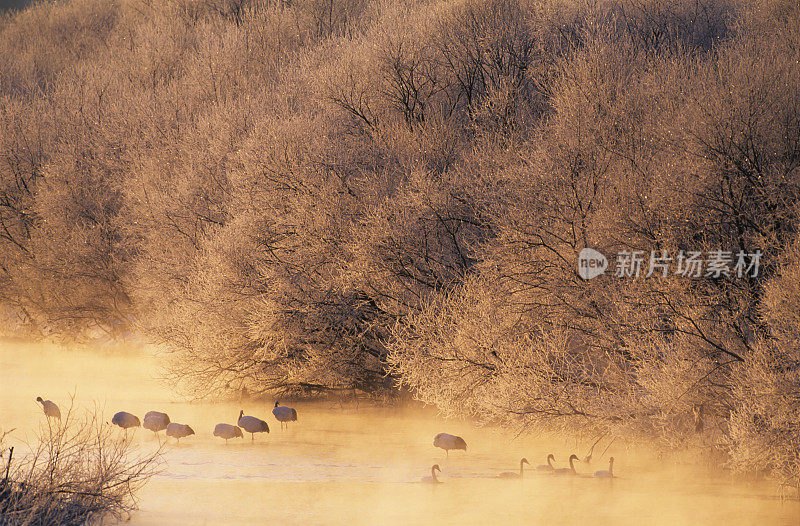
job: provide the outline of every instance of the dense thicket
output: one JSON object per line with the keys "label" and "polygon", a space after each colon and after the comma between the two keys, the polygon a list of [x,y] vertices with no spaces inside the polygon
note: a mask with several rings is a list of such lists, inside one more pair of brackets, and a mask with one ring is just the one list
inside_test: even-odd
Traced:
{"label": "dense thicket", "polygon": [[[41,4],[0,20],[0,299],[9,325],[43,334],[144,333],[173,352],[172,371],[201,395],[221,388],[310,392],[351,389],[387,395],[402,387],[444,411],[522,427],[539,426],[657,438],[672,446],[711,445],[727,453],[739,470],[767,469],[791,478],[800,472],[800,353],[797,348],[800,298],[800,208],[800,9],[795,1],[673,0],[616,1],[528,0],[292,0],[67,0]],[[610,254],[625,251],[762,253],[758,275],[618,278],[612,273],[584,282],[576,273],[577,253],[586,246]]]}

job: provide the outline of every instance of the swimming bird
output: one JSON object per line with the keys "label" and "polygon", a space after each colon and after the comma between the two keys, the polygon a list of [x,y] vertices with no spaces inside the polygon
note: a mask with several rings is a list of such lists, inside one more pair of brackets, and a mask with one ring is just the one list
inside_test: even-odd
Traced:
{"label": "swimming bird", "polygon": [[221,438],[225,439],[226,443],[230,439],[238,437],[243,439],[243,434],[241,429],[237,426],[232,425],[224,423],[220,423],[215,426],[213,435]]}
{"label": "swimming bird", "polygon": [[191,435],[195,434],[194,430],[188,425],[176,423],[173,422],[168,424],[166,428],[166,433],[167,437],[175,437],[179,444],[180,438],[184,438]]}
{"label": "swimming bird", "polygon": [[42,404],[43,410],[45,415],[49,418],[55,418],[59,420],[61,419],[60,409],[58,407],[55,403],[49,400],[43,400],[40,396],[36,398],[36,401]]}
{"label": "swimming bird", "polygon": [[127,430],[130,428],[137,427],[141,426],[139,418],[132,414],[122,411],[120,412],[116,413],[112,419],[112,424],[116,425],[124,429],[127,437]]}
{"label": "swimming bird", "polygon": [[438,464],[434,464],[431,468],[431,476],[429,477],[427,476],[422,478],[421,481],[425,483],[430,483],[437,484],[442,482],[437,478],[436,472],[437,470],[441,472],[441,470]]}
{"label": "swimming bird", "polygon": [[614,478],[613,471],[614,457],[610,457],[609,462],[609,470],[602,470],[594,472],[594,477],[601,478]]}
{"label": "swimming bird", "polygon": [[281,424],[282,429],[285,423],[288,429],[288,422],[297,421],[297,414],[296,409],[285,406],[279,406],[279,402],[276,400],[274,408],[272,412],[275,417]]}
{"label": "swimming bird", "polygon": [[562,474],[573,475],[577,474],[576,470],[575,470],[573,462],[576,461],[580,461],[577,455],[573,454],[569,457],[569,461],[570,467],[568,468],[564,468],[554,469],[554,473],[558,474]]}
{"label": "swimming bird", "polygon": [[167,428],[170,423],[170,417],[165,413],[154,411],[150,411],[145,415],[142,427],[152,431],[157,437],[159,431],[167,429]]}
{"label": "swimming bird", "polygon": [[466,451],[467,447],[466,442],[460,437],[445,433],[440,433],[435,436],[433,444],[434,446],[445,450],[448,457],[449,457],[449,450],[456,450],[460,449]]}
{"label": "swimming bird", "polygon": [[551,462],[555,461],[555,459],[553,454],[548,454],[546,461],[547,462],[546,464],[538,465],[535,469],[538,471],[553,471],[554,467]]}
{"label": "swimming bird", "polygon": [[257,433],[264,432],[269,433],[269,429],[268,424],[264,421],[252,416],[245,416],[241,409],[237,425],[246,431],[251,433],[251,442],[254,442],[254,434]]}
{"label": "swimming bird", "polygon": [[519,473],[513,472],[504,472],[499,474],[497,478],[515,478],[513,479],[519,478],[519,479],[523,478],[523,464],[529,464],[529,461],[525,458],[520,459],[520,466]]}

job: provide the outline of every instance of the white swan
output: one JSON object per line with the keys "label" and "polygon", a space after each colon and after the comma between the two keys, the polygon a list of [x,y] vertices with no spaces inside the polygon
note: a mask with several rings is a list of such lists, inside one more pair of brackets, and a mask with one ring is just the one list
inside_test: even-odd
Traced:
{"label": "white swan", "polygon": [[554,472],[555,474],[564,475],[576,475],[577,473],[574,467],[573,461],[580,461],[577,455],[573,454],[569,457],[569,461],[570,467],[566,468],[555,469]]}
{"label": "white swan", "polygon": [[195,434],[194,430],[188,425],[176,423],[173,422],[168,424],[166,428],[166,433],[167,437],[173,436],[179,443],[180,438],[184,438],[191,435]]}
{"label": "white swan", "polygon": [[230,439],[238,437],[239,438],[243,438],[243,434],[241,429],[237,426],[232,425],[224,423],[218,423],[215,427],[213,435],[224,439],[226,443]]}
{"label": "white swan", "polygon": [[552,463],[555,459],[553,454],[548,454],[546,461],[548,463],[539,465],[534,468],[538,471],[552,471],[555,469]]}
{"label": "white swan", "polygon": [[276,400],[274,408],[272,411],[274,416],[281,424],[282,429],[285,423],[288,429],[288,422],[297,421],[297,414],[296,409],[285,406],[279,406],[279,402]]}
{"label": "white swan", "polygon": [[436,473],[437,470],[441,472],[441,470],[438,464],[434,464],[431,468],[431,476],[429,477],[427,476],[422,478],[421,481],[425,483],[430,483],[437,484],[442,482],[437,478]]}
{"label": "white swan", "polygon": [[498,478],[519,478],[519,479],[523,478],[523,464],[529,464],[529,462],[526,458],[522,458],[520,461],[519,473],[513,472],[503,472],[498,475]]}
{"label": "white swan", "polygon": [[445,450],[448,457],[449,457],[449,450],[458,450],[460,449],[466,451],[467,447],[466,443],[463,438],[446,433],[440,433],[435,436],[433,444],[434,446]]}
{"label": "white swan", "polygon": [[157,436],[159,431],[167,429],[167,428],[170,423],[170,417],[165,413],[154,411],[149,411],[145,415],[142,427],[151,431]]}
{"label": "white swan", "polygon": [[55,418],[59,420],[61,419],[60,409],[58,407],[55,403],[49,400],[43,400],[40,396],[36,398],[37,402],[41,403],[45,415],[49,418]]}
{"label": "white swan", "polygon": [[609,462],[609,470],[602,470],[594,472],[594,477],[601,478],[614,478],[613,471],[614,457],[610,457]]}
{"label": "white swan", "polygon": [[254,434],[257,433],[264,432],[269,433],[269,425],[264,421],[252,416],[248,416],[244,415],[243,410],[241,410],[237,424],[238,426],[251,434],[251,442],[254,441]]}

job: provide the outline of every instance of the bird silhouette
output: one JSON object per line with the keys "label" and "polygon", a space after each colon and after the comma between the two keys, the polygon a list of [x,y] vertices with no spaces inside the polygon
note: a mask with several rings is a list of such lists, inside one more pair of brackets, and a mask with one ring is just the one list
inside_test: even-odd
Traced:
{"label": "bird silhouette", "polygon": [[466,443],[463,438],[446,433],[440,433],[435,436],[433,444],[434,446],[445,450],[448,457],[449,457],[449,450],[462,450],[466,451],[467,447]]}
{"label": "bird silhouette", "polygon": [[167,429],[167,428],[170,423],[170,418],[166,413],[154,411],[149,411],[145,415],[142,427],[151,431],[157,436],[159,431]]}
{"label": "bird silhouette", "polygon": [[520,461],[519,473],[515,472],[503,472],[498,475],[499,478],[519,478],[519,479],[523,478],[523,468],[524,464],[529,464],[529,462],[526,458],[522,458]]}
{"label": "bird silhouette", "polygon": [[437,484],[442,482],[437,478],[436,471],[442,472],[438,464],[434,464],[431,468],[431,476],[422,477],[421,481],[424,483],[430,483]]}
{"label": "bird silhouette", "polygon": [[243,410],[241,410],[237,424],[238,426],[251,434],[251,442],[254,442],[254,434],[264,432],[269,433],[270,431],[267,422],[252,416],[244,415]]}
{"label": "bird silhouette", "polygon": [[112,419],[112,424],[119,426],[125,430],[125,435],[127,438],[127,433],[129,428],[140,427],[141,424],[139,418],[132,414],[124,411],[116,413]]}
{"label": "bird silhouette", "polygon": [[554,473],[561,475],[576,475],[577,473],[574,466],[574,461],[580,461],[577,455],[573,454],[569,457],[569,461],[570,467],[568,468],[564,468],[554,469]]}
{"label": "bird silhouette", "polygon": [[546,461],[548,463],[539,465],[534,468],[538,471],[552,471],[555,469],[552,463],[555,459],[553,454],[548,454]]}
{"label": "bird silhouette", "polygon": [[213,435],[224,439],[227,445],[228,440],[234,438],[243,438],[243,434],[241,429],[237,426],[224,423],[218,423],[215,427]]}
{"label": "bird silhouette", "polygon": [[169,423],[166,429],[166,433],[167,437],[173,436],[179,443],[180,439],[195,434],[194,430],[188,425],[176,423]]}
{"label": "bird silhouette", "polygon": [[614,478],[613,471],[614,457],[610,457],[609,462],[609,470],[602,470],[594,472],[594,477],[601,478]]}
{"label": "bird silhouette", "polygon": [[274,416],[281,423],[281,429],[285,424],[288,429],[288,423],[293,421],[297,421],[297,414],[296,409],[285,406],[279,406],[279,402],[277,400],[274,407],[272,411]]}
{"label": "bird silhouette", "polygon": [[55,418],[61,421],[61,415],[60,410],[56,404],[50,400],[43,400],[40,396],[36,398],[37,402],[41,403],[45,415],[49,418]]}

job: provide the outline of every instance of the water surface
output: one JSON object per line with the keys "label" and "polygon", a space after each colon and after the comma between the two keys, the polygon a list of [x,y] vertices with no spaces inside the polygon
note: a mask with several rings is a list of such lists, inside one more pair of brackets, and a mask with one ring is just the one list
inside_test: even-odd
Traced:
{"label": "water surface", "polygon": [[[283,431],[271,415],[271,403],[246,400],[234,403],[187,403],[161,381],[157,359],[140,353],[127,355],[69,350],[50,345],[0,342],[0,429],[18,428],[11,437],[17,443],[30,438],[44,416],[34,398],[40,395],[65,406],[72,392],[79,406],[101,405],[106,419],[121,409],[142,417],[149,409],[167,412],[174,421],[190,424],[198,434],[176,444],[172,438],[166,448],[164,469],[140,493],[140,510],[130,520],[131,525],[259,523],[306,524],[418,524],[428,522],[447,524],[525,523],[530,524],[800,524],[800,509],[795,501],[781,502],[769,486],[733,483],[729,477],[687,464],[671,462],[653,463],[652,457],[613,444],[602,460],[576,464],[580,477],[562,477],[530,472],[521,480],[500,480],[493,477],[501,471],[516,470],[522,456],[539,465],[553,451],[561,467],[572,451],[583,457],[589,445],[569,440],[554,441],[535,437],[514,438],[511,433],[440,419],[432,409],[419,408],[381,408],[365,403],[291,403],[299,412],[299,421]],[[235,424],[239,409],[268,421],[272,432],[227,443],[211,435],[215,424],[221,422]],[[469,450],[453,452],[449,457],[431,445],[435,434],[444,431],[465,437]],[[158,447],[158,441],[149,430],[137,429],[134,439],[136,447],[146,452]],[[597,469],[606,469],[609,454],[616,457],[615,480],[597,480],[588,475]],[[439,486],[420,483],[435,462],[442,467]]]}

